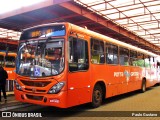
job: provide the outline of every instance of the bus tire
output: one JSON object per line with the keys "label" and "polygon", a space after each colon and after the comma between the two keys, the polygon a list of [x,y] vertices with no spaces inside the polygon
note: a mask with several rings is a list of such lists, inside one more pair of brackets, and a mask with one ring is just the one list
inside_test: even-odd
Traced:
{"label": "bus tire", "polygon": [[141,92],[144,93],[146,90],[146,80],[144,78],[142,82]]}
{"label": "bus tire", "polygon": [[102,86],[101,88],[100,84],[96,84],[93,90],[92,97],[92,107],[95,108],[99,107],[102,103],[103,95],[102,90]]}

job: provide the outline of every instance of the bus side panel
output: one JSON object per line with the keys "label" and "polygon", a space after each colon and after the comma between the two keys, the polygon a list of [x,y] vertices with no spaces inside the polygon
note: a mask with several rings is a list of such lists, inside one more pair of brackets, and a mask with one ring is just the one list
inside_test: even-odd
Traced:
{"label": "bus side panel", "polygon": [[[131,83],[130,74],[130,67],[128,66],[120,66],[120,68],[119,68],[121,73],[124,73],[122,74],[124,75],[119,77],[120,81],[119,83],[123,85],[119,88],[121,92],[120,91],[121,94],[126,93],[131,89],[129,85]],[[122,88],[123,87],[125,88]]]}
{"label": "bus side panel", "polygon": [[125,82],[123,82],[119,84],[118,87],[119,94],[123,94],[127,92],[127,83]]}
{"label": "bus side panel", "polygon": [[151,85],[153,86],[154,85],[157,83],[157,69],[156,68],[152,68],[151,71],[151,80],[153,81]]}
{"label": "bus side panel", "polygon": [[119,90],[120,85],[119,87],[120,80],[119,77],[123,75],[122,74],[119,70],[119,65],[109,65],[108,63],[107,68],[107,76],[106,81],[107,79],[107,84],[106,97],[109,97],[119,94],[119,92],[122,92],[120,91]]}
{"label": "bus side panel", "polygon": [[133,66],[135,67],[130,67],[130,78],[128,86],[128,92],[140,89],[141,87],[142,79],[142,75],[144,78],[145,74],[145,70],[143,70],[139,67],[137,67]]}
{"label": "bus side panel", "polygon": [[151,77],[150,74],[150,68],[146,68],[145,72],[146,70],[146,86],[148,87],[150,83],[149,82]]}
{"label": "bus side panel", "polygon": [[106,97],[110,97],[118,94],[118,84],[120,80],[119,77],[120,75],[119,70],[119,66],[115,65],[107,65],[101,64],[103,65],[99,64],[92,64],[91,69],[91,80],[93,80],[94,81],[92,85],[94,87],[95,84],[99,81],[103,81],[106,86]]}
{"label": "bus side panel", "polygon": [[86,103],[91,101],[91,86],[89,70],[87,71],[83,71],[79,72],[81,71],[72,72],[68,73],[68,89],[67,102],[67,106],[69,107],[81,104]]}
{"label": "bus side panel", "polygon": [[160,83],[160,69],[157,70],[158,83]]}

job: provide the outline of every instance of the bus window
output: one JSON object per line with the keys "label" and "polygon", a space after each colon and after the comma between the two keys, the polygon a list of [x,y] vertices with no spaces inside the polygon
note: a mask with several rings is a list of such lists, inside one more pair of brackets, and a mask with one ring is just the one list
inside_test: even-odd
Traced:
{"label": "bus window", "polygon": [[88,55],[88,45],[87,41],[77,38],[70,37],[69,42],[69,71],[76,71],[83,70],[87,70],[89,66]]}
{"label": "bus window", "polygon": [[120,49],[120,65],[129,65],[129,50],[125,48],[120,47],[119,51]]}
{"label": "bus window", "polygon": [[15,66],[15,57],[13,56],[5,56],[5,67],[7,67],[14,68]]}
{"label": "bus window", "polygon": [[130,65],[133,66],[137,66],[137,60],[136,62],[137,58],[137,52],[135,51],[130,51]]}
{"label": "bus window", "polygon": [[150,57],[150,62],[151,68],[155,68],[156,67],[154,59],[154,57]]}
{"label": "bus window", "polygon": [[157,63],[157,68],[160,69],[160,62],[158,60]]}
{"label": "bus window", "polygon": [[118,46],[111,44],[106,43],[106,60],[108,64],[118,64]]}
{"label": "bus window", "polygon": [[145,67],[148,68],[150,67],[150,62],[149,57],[148,55],[145,59]]}
{"label": "bus window", "polygon": [[140,67],[144,67],[145,60],[144,59],[144,54],[140,53],[138,53],[137,56],[138,60],[137,58],[137,65]]}
{"label": "bus window", "polygon": [[91,62],[96,64],[100,64],[105,63],[104,48],[104,42],[99,40],[93,39],[91,39]]}

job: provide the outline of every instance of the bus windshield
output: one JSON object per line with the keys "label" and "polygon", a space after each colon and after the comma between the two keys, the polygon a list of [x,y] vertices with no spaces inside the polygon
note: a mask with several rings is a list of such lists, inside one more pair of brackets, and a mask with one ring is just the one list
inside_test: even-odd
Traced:
{"label": "bus windshield", "polygon": [[64,39],[56,38],[52,39],[42,40],[33,40],[25,42],[20,43],[18,52],[17,63],[17,71],[16,69],[17,74],[25,76],[36,77],[42,77],[46,76],[57,75],[61,73],[63,71],[64,67]]}

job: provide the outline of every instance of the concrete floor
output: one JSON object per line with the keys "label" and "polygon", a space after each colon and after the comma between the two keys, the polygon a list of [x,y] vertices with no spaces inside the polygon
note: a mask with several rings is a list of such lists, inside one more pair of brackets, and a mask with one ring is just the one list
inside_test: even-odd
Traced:
{"label": "concrete floor", "polygon": [[[19,112],[24,111],[28,112],[31,111],[41,112],[42,111],[46,111],[47,114],[52,117],[47,118],[51,120],[53,116],[56,119],[61,119],[82,120],[86,119],[99,120],[103,119],[112,120],[120,120],[118,119],[127,120],[144,120],[142,119],[149,120],[160,120],[160,90],[160,86],[155,86],[150,88],[144,93],[141,93],[138,91],[133,92],[121,95],[106,99],[100,107],[93,109],[87,104],[74,107],[67,109],[60,109],[53,107],[49,107],[36,105],[32,105],[28,107],[19,108],[11,110],[11,111],[15,111]],[[159,117],[136,117],[133,114],[139,115],[144,114],[149,114],[147,113],[156,114],[159,116]],[[65,112],[69,112],[69,114],[67,114],[67,116],[68,117],[64,116]]]}

